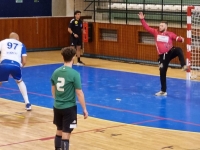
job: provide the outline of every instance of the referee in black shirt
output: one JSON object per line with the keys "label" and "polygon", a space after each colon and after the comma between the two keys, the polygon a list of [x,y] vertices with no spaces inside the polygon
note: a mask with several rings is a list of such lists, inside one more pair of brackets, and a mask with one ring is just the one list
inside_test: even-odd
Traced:
{"label": "referee in black shirt", "polygon": [[80,59],[81,49],[82,43],[82,39],[83,23],[81,19],[80,21],[81,11],[78,10],[74,12],[74,17],[70,22],[68,29],[68,31],[71,35],[71,46],[75,47],[76,49],[77,61],[77,65],[85,65]]}

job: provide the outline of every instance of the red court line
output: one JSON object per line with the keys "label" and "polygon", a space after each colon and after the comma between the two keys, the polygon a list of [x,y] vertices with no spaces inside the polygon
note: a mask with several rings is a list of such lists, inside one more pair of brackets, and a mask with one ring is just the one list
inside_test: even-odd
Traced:
{"label": "red court line", "polygon": [[99,104],[85,103],[88,105],[97,107],[102,108],[113,110],[124,112],[131,113],[131,114],[135,114],[145,116],[151,117],[159,119],[168,120],[176,122],[185,123],[183,124],[188,124],[196,126],[200,126],[200,124],[198,124],[190,122],[183,121],[169,118],[161,117],[153,115],[142,113],[133,111],[127,110],[116,108],[106,106],[98,105]]}
{"label": "red court line", "polygon": [[[41,96],[53,98],[53,97],[48,95],[37,93],[32,92],[28,92],[28,93]],[[1,88],[14,91],[18,91],[21,92],[19,90],[10,88],[2,87],[0,87]]]}
{"label": "red court line", "polygon": [[[190,122],[183,121],[169,118],[161,117],[153,115],[143,113],[127,110],[122,109],[118,108],[115,108],[107,106],[104,106],[96,104],[90,103],[86,103],[87,105],[92,106],[93,106],[106,109],[119,111],[123,112],[127,112],[128,113],[140,115],[145,116],[151,117],[159,119],[163,119],[168,120],[175,122],[184,123],[184,124],[188,124],[196,126],[200,126],[200,124],[198,124]],[[53,97],[48,95],[31,92],[28,92],[28,93],[37,95],[41,96],[48,97],[52,98]],[[19,91],[20,90],[12,89],[13,88],[0,87],[1,88],[15,91]]]}
{"label": "red court line", "polygon": [[24,143],[35,141],[38,141],[40,139],[34,139],[32,140],[23,141],[21,142],[11,143],[3,145],[0,145],[0,147],[3,147],[13,145]]}
{"label": "red court line", "polygon": [[[6,144],[2,145],[0,145],[0,147],[5,147],[7,146],[20,144],[25,143],[36,141],[44,141],[54,139],[55,136],[50,136],[52,137],[47,137],[43,138],[30,140],[24,141],[13,143]],[[122,124],[114,126],[113,126],[101,128],[94,129],[82,131],[73,133],[71,134],[77,134],[84,133],[88,132],[101,130],[105,129],[114,128],[125,126],[129,125],[127,124]],[[161,119],[155,119],[153,120],[148,120],[140,122],[136,122],[132,124],[140,124],[146,122],[152,122],[160,120]]]}
{"label": "red court line", "polygon": [[[36,124],[49,123],[51,122],[53,125],[53,121],[47,121],[45,122],[29,122],[25,123],[21,122],[0,122],[2,124]],[[17,115],[15,114],[9,114],[12,115]],[[9,116],[9,115],[8,114],[8,116]],[[24,117],[24,116],[23,115],[23,117]]]}
{"label": "red court line", "polygon": [[200,124],[193,123],[191,122],[187,122],[179,120],[177,120],[170,118],[165,118],[165,120],[170,120],[171,121],[178,122],[186,124],[188,124],[196,126],[200,126]]}
{"label": "red court line", "polygon": [[149,122],[153,122],[162,120],[166,120],[164,119],[153,119],[155,120],[150,120],[138,122],[133,123],[131,124],[138,125],[136,124],[141,124]]}
{"label": "red court line", "polygon": [[21,92],[14,92],[10,93],[0,94],[0,96],[5,95],[15,94],[19,94]]}
{"label": "red court line", "polygon": [[97,104],[87,103],[87,105],[91,106],[95,106],[96,107],[108,109],[113,110],[124,112],[135,114],[138,114],[139,115],[151,117],[159,119],[166,119],[162,117],[161,117],[148,114],[146,114],[138,112],[127,110],[118,108],[114,108],[112,107],[99,105]]}

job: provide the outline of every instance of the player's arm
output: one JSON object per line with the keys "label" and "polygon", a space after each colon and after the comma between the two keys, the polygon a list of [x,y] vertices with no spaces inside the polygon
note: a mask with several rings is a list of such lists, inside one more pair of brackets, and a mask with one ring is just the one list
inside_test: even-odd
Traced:
{"label": "player's arm", "polygon": [[26,63],[27,57],[26,48],[24,44],[23,43],[22,50],[22,54],[21,52],[22,56],[20,57],[22,57],[21,61],[22,65],[22,67],[24,67]]}
{"label": "player's arm", "polygon": [[86,110],[86,106],[85,101],[84,94],[82,90],[83,89],[76,89],[76,94],[81,105],[83,110]]}
{"label": "player's arm", "polygon": [[55,77],[55,74],[53,72],[50,82],[51,80],[51,86],[52,84],[51,88],[51,92],[54,99],[55,99],[56,85],[54,81]]}
{"label": "player's arm", "polygon": [[184,38],[180,36],[178,36],[174,33],[171,32],[172,39],[178,42],[180,42],[184,43]]}
{"label": "player's arm", "polygon": [[78,98],[78,100],[80,103],[83,110],[84,119],[86,119],[88,117],[88,113],[86,107],[85,101],[84,94],[81,88],[81,82],[80,75],[77,73],[75,76],[74,81],[74,85],[76,94]]}
{"label": "player's arm", "polygon": [[155,34],[155,30],[156,29],[149,27],[144,18],[145,18],[145,15],[141,12],[139,12],[138,16],[142,24],[142,25],[145,29],[146,30],[150,33],[154,35]]}
{"label": "player's arm", "polygon": [[84,115],[84,119],[86,119],[88,117],[88,113],[86,107],[84,96],[82,89],[76,89],[76,94],[80,103],[83,110]]}
{"label": "player's arm", "polygon": [[71,34],[73,34],[73,32],[69,26],[68,28],[68,32]]}
{"label": "player's arm", "polygon": [[26,63],[26,57],[28,56],[22,56],[22,66],[24,67]]}
{"label": "player's arm", "polygon": [[78,35],[74,33],[73,32],[71,28],[69,26],[68,28],[68,32],[74,36],[76,38],[78,38]]}
{"label": "player's arm", "polygon": [[51,90],[53,98],[55,99],[55,89],[56,91],[55,85],[52,85]]}
{"label": "player's arm", "polygon": [[68,32],[76,38],[78,38],[78,35],[74,33],[73,33],[72,29],[74,25],[73,26],[74,22],[74,20],[73,18],[70,22],[70,23],[68,27]]}
{"label": "player's arm", "polygon": [[68,32],[71,34],[74,34],[72,30],[73,26],[73,19],[72,19],[69,24],[68,28]]}

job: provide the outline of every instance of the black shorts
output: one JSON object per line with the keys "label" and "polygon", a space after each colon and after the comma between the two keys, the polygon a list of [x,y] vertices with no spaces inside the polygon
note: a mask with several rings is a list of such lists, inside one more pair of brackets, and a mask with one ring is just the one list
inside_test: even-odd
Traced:
{"label": "black shorts", "polygon": [[62,109],[56,109],[55,107],[53,108],[54,114],[54,118],[53,123],[57,126],[57,130],[62,130],[63,132],[70,133],[72,132],[75,127],[76,129],[77,123],[77,106],[73,106],[73,107]]}
{"label": "black shorts", "polygon": [[76,38],[73,36],[71,36],[71,46],[76,46],[74,47],[78,46],[82,46],[82,36],[78,35],[80,37]]}

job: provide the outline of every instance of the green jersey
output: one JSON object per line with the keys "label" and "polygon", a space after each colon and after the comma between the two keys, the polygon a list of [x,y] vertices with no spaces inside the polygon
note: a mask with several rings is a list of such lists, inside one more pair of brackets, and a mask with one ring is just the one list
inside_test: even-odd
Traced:
{"label": "green jersey", "polygon": [[56,90],[55,91],[55,96],[54,107],[58,109],[62,109],[71,107],[76,105],[76,94],[75,89],[81,89],[81,83],[80,74],[75,70],[71,68],[66,66],[63,66],[55,70],[51,78],[51,82],[53,86],[54,85]]}

